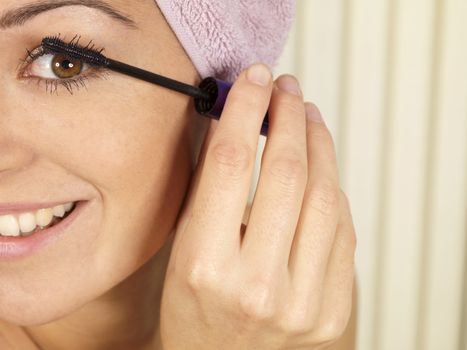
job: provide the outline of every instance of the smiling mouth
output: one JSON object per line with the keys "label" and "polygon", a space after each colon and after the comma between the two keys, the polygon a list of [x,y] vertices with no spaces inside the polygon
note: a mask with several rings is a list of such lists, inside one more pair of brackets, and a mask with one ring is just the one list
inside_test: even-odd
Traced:
{"label": "smiling mouth", "polygon": [[44,231],[58,224],[68,217],[73,212],[76,207],[78,202],[73,202],[51,208],[40,209],[35,212],[27,212],[16,216],[12,215],[6,215],[0,216],[0,237],[15,238],[27,237]]}
{"label": "smiling mouth", "polygon": [[65,219],[72,213],[76,206],[74,202],[72,209],[66,213],[63,217],[58,217],[54,216],[50,224],[43,227],[39,225],[32,231],[28,233],[21,233],[21,237],[26,237],[38,232],[40,232],[52,227],[59,223]]}

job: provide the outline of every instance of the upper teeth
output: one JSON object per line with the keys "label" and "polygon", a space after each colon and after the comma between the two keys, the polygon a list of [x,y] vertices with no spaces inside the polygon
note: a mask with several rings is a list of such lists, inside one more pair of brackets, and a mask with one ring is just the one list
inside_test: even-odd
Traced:
{"label": "upper teeth", "polygon": [[70,211],[74,203],[70,201],[70,203],[63,204],[50,208],[43,208],[33,212],[27,212],[16,215],[11,214],[5,215],[0,215],[0,235],[7,236],[18,236],[22,233],[28,233],[34,231],[38,225],[42,228],[50,224],[54,216],[62,218],[65,214],[65,213]]}

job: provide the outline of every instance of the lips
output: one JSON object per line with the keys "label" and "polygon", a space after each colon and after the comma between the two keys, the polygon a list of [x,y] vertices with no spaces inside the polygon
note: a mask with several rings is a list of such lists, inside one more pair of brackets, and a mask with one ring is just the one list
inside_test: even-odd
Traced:
{"label": "lips", "polygon": [[55,218],[61,218],[72,209],[75,203],[73,202],[62,204],[56,206],[47,208],[42,208],[34,212],[34,211],[23,212],[15,215],[13,214],[0,215],[0,235],[5,236],[12,236],[29,235],[38,227],[42,229],[49,226]]}
{"label": "lips", "polygon": [[78,201],[68,215],[55,224],[43,229],[39,232],[25,237],[0,237],[0,263],[3,261],[11,261],[19,258],[23,258],[31,255],[38,250],[52,243],[65,236],[75,221],[79,218],[89,205],[90,201]]}
{"label": "lips", "polygon": [[66,200],[64,200],[45,203],[34,202],[16,203],[10,202],[12,203],[0,203],[0,215],[14,214],[18,214],[23,212],[36,211],[42,208],[50,208],[61,204],[73,202],[77,202],[77,200],[70,199]]}
{"label": "lips", "polygon": [[21,233],[21,236],[24,237],[31,235],[37,232],[43,231],[54,226],[63,220],[65,220],[73,211],[75,207],[74,205],[71,210],[65,213],[63,217],[60,217],[54,216],[51,222],[46,226],[45,227],[37,226],[36,227],[32,232],[26,233]]}

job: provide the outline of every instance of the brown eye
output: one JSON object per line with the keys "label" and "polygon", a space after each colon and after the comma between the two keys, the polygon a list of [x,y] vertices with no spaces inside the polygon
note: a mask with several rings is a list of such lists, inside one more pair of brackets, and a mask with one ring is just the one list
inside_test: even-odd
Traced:
{"label": "brown eye", "polygon": [[74,59],[62,54],[55,54],[52,61],[52,71],[57,77],[62,79],[71,78],[81,73],[83,66],[83,62],[77,59]]}

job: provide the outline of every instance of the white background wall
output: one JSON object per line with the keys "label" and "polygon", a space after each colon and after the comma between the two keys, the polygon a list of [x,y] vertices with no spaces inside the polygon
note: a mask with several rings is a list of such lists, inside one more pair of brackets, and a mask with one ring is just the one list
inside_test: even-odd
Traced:
{"label": "white background wall", "polygon": [[[357,350],[467,350],[467,76],[467,0],[298,0],[297,18],[286,49],[274,74],[291,73],[297,75],[302,84],[305,97],[319,106],[333,135],[338,154],[342,188],[350,199],[358,240],[356,263],[359,292]],[[259,160],[266,138],[261,137]]]}

